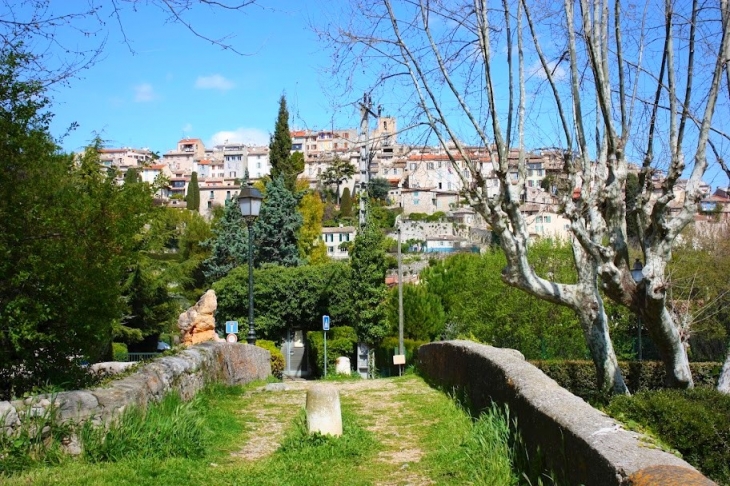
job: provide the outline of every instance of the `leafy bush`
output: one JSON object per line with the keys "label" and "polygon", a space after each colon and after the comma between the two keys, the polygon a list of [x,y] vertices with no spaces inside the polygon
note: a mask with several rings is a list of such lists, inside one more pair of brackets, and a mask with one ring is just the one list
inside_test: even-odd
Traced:
{"label": "leafy bush", "polygon": [[[590,398],[595,394],[596,386],[595,366],[592,361],[580,360],[537,360],[531,362],[564,388],[583,398]],[[629,390],[633,393],[646,390],[657,390],[664,387],[665,372],[663,363],[656,361],[628,362],[620,360],[619,365]],[[722,364],[718,363],[689,363],[696,386],[712,386],[716,383]]]}
{"label": "leafy bush", "polygon": [[730,484],[730,397],[708,387],[701,387],[690,390],[664,390],[639,392],[634,397],[618,396],[612,399],[606,410],[610,415],[625,422],[632,421],[637,422],[664,442],[681,453],[687,461],[713,480],[721,484]]}
{"label": "leafy bush", "polygon": [[285,366],[285,360],[283,355],[280,350],[273,341],[263,340],[257,340],[255,345],[269,351],[271,355],[270,359],[272,375],[278,379],[282,379]]}
{"label": "leafy bush", "polygon": [[126,362],[128,359],[128,352],[127,345],[123,343],[114,342],[112,343],[113,353],[113,360],[116,361]]}
{"label": "leafy bush", "polygon": [[[398,337],[386,337],[375,350],[375,356],[376,368],[383,376],[397,376],[399,372],[398,366],[393,365],[393,356],[397,353],[399,344]],[[417,351],[420,346],[427,343],[429,341],[419,341],[411,339],[404,339],[404,347],[406,358],[406,366],[413,365],[416,361],[418,356]]]}
{"label": "leafy bush", "polygon": [[[345,326],[332,327],[328,332],[327,341],[327,364],[328,370],[334,370],[336,358],[342,356],[348,357],[352,360],[354,356],[355,347],[358,341],[357,334],[353,328]],[[313,365],[313,371],[317,377],[324,375],[324,337],[322,331],[312,331],[307,333],[307,338],[309,345],[310,361]]]}

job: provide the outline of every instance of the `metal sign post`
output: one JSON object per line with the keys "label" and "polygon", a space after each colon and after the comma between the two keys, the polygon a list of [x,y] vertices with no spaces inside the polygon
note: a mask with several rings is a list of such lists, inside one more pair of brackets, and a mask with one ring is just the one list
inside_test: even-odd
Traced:
{"label": "metal sign post", "polygon": [[225,325],[226,325],[226,335],[227,333],[226,340],[227,342],[234,343],[238,340],[237,336],[238,330],[238,321],[227,321]]}
{"label": "metal sign post", "polygon": [[323,315],[323,324],[324,346],[324,376],[326,379],[327,373],[327,332],[330,327],[330,317],[327,315]]}

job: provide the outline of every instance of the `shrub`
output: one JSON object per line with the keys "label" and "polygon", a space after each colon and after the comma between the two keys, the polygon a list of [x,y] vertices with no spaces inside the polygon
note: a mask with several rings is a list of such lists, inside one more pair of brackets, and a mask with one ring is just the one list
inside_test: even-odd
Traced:
{"label": "shrub", "polygon": [[708,387],[702,387],[689,390],[663,390],[638,392],[634,397],[622,396],[614,397],[607,408],[608,413],[619,420],[637,422],[659,438],[663,442],[680,452],[687,461],[713,480],[721,484],[730,484],[730,404],[730,397]]}
{"label": "shrub", "polygon": [[[353,328],[345,326],[332,327],[328,332],[327,341],[327,364],[328,370],[334,370],[336,358],[342,356],[348,357],[352,360],[354,356],[355,347],[358,341],[357,334]],[[310,362],[313,366],[313,371],[317,377],[324,375],[324,337],[322,331],[312,331],[307,333],[307,339],[309,344]]]}
{"label": "shrub", "polygon": [[263,340],[257,340],[255,345],[269,351],[271,355],[270,359],[272,375],[278,379],[282,379],[285,366],[285,360],[283,355],[280,350],[273,341]]}
{"label": "shrub", "polygon": [[[536,360],[531,362],[560,385],[575,394],[584,398],[591,398],[595,393],[597,388],[595,372],[595,367],[592,361],[580,360]],[[663,363],[656,361],[628,362],[622,360],[619,364],[626,383],[631,393],[647,390],[657,390],[664,387],[665,372]],[[723,363],[696,363],[690,363],[694,382],[696,386],[713,386],[716,382]]]}
{"label": "shrub", "polygon": [[[398,366],[393,365],[393,356],[397,353],[399,344],[398,337],[386,337],[375,350],[375,357],[376,367],[383,376],[397,376],[399,372]],[[416,361],[418,356],[417,351],[420,346],[427,343],[429,341],[418,341],[411,339],[404,339],[404,347],[406,358],[406,366],[413,365]]]}
{"label": "shrub", "polygon": [[114,342],[112,343],[113,353],[113,360],[116,361],[126,362],[128,359],[128,349],[126,344]]}

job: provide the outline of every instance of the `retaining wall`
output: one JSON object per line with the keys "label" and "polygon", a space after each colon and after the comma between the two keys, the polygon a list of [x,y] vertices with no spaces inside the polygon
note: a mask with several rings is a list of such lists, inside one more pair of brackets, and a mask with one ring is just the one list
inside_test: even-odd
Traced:
{"label": "retaining wall", "polygon": [[206,342],[191,347],[173,356],[162,357],[144,365],[131,375],[114,381],[107,386],[88,390],[62,392],[52,396],[42,395],[9,402],[0,402],[0,425],[7,432],[17,428],[28,412],[33,415],[43,415],[53,406],[57,409],[59,421],[79,423],[90,420],[97,424],[102,424],[122,413],[128,406],[146,407],[148,403],[160,401],[166,394],[176,390],[185,401],[191,398],[208,383],[220,382],[232,385],[243,384],[259,379],[265,379],[271,374],[270,353],[264,349],[246,344],[219,342]]}
{"label": "retaining wall", "polygon": [[530,363],[518,351],[496,348],[467,341],[447,341],[421,346],[418,351],[419,367],[430,382],[446,389],[455,389],[464,394],[473,409],[482,410],[494,402],[508,405],[511,417],[517,418],[517,426],[526,444],[542,453],[548,468],[571,485],[700,485],[715,484],[695,470],[691,465],[671,454],[652,447],[640,434],[623,429],[616,421],[566,390]]}

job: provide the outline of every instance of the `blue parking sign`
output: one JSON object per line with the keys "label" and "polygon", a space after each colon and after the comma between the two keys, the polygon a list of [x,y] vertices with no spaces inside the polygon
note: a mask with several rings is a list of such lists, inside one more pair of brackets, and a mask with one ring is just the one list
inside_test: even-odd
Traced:
{"label": "blue parking sign", "polygon": [[227,321],[226,324],[226,334],[234,334],[238,333],[238,322],[236,321]]}
{"label": "blue parking sign", "polygon": [[322,318],[323,324],[323,329],[324,331],[328,331],[330,328],[330,316],[326,315],[323,315],[323,320]]}

